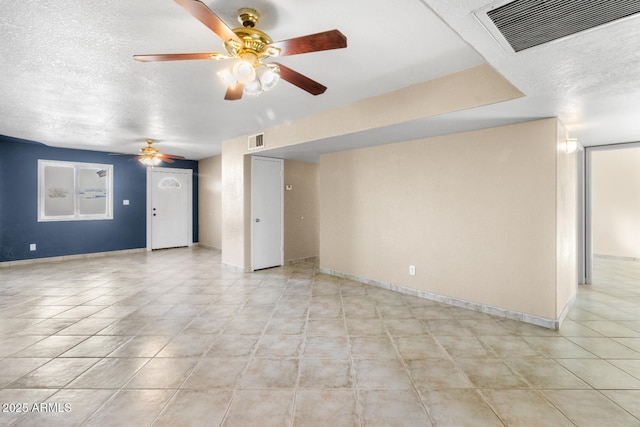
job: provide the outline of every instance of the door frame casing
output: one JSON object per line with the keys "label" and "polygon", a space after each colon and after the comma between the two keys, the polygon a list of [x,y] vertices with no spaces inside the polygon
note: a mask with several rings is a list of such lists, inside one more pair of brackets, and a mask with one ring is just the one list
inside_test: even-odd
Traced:
{"label": "door frame casing", "polygon": [[147,251],[152,251],[152,225],[153,203],[152,196],[153,192],[152,183],[152,174],[153,170],[158,170],[162,172],[170,172],[182,174],[188,174],[191,184],[188,193],[188,202],[189,210],[188,221],[190,233],[188,247],[193,246],[193,169],[153,167],[147,167],[146,176],[147,185],[146,194],[146,206],[147,210],[146,221],[146,247]]}

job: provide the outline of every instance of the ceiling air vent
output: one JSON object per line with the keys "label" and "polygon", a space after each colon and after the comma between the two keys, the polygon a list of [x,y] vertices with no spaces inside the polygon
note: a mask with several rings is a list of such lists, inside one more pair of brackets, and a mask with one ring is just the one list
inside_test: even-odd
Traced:
{"label": "ceiling air vent", "polygon": [[572,1],[562,0],[516,0],[487,11],[487,15],[516,53],[517,52],[574,34],[636,14],[640,12],[640,0],[576,0]]}
{"label": "ceiling air vent", "polygon": [[257,149],[259,148],[263,148],[264,146],[264,133],[260,133],[262,134],[258,134],[250,136],[249,137],[248,142],[249,140],[249,147],[248,145],[249,150]]}

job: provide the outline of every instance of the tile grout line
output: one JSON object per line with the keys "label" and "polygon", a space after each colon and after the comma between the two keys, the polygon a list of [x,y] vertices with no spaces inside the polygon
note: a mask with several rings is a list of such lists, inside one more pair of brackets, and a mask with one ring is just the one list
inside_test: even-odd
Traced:
{"label": "tile grout line", "polygon": [[[149,425],[155,424],[166,411],[169,406],[176,400],[178,392],[182,390],[182,386],[186,383],[193,373],[202,363],[202,361],[208,352],[213,346],[215,341],[215,337],[207,348],[198,356],[198,360],[185,376],[185,377],[175,389],[173,393],[154,418]],[[200,315],[207,309],[205,309],[197,315],[196,315],[180,329],[177,333],[173,334],[167,343],[156,352],[154,356],[153,356],[125,382],[119,391],[134,390],[125,388],[145,366],[158,357],[158,354],[172,342],[172,339],[179,335],[183,331]],[[216,337],[221,336],[225,328],[234,316],[230,316],[221,328],[216,335]],[[223,419],[224,420],[235,395],[235,389],[227,406]],[[245,300],[239,310],[244,307],[251,294],[248,294]],[[177,285],[171,289],[174,289],[180,285]],[[210,302],[207,306],[211,305]]]}
{"label": "tile grout line", "polygon": [[341,317],[346,334],[348,353],[349,351],[350,376],[352,387],[352,392],[355,398],[355,406],[356,414],[358,417],[359,423],[361,427],[365,426],[364,414],[359,393],[355,363],[353,356],[353,351],[351,335],[347,324],[346,313],[344,305],[344,297],[342,289],[343,288],[342,279],[338,279],[337,283],[338,289],[338,295],[340,299]]}
{"label": "tile grout line", "polygon": [[[378,306],[378,301],[374,301],[376,309],[380,315],[381,321],[386,334],[395,350],[397,356],[400,360],[414,392],[415,392],[418,399],[424,411],[432,426],[437,426],[437,423],[425,401],[424,401],[414,380],[409,368],[396,343],[387,325],[384,321],[384,318],[382,312]],[[421,320],[416,318],[424,328],[429,328]],[[415,318],[414,314],[408,305],[407,308]],[[434,338],[434,341],[440,346],[442,345]]]}
{"label": "tile grout line", "polygon": [[[275,308],[277,304],[282,298],[283,293],[286,288],[286,283],[282,289],[273,310],[263,326],[260,336],[254,346],[248,358],[248,362],[239,375],[234,387],[231,398],[221,419],[220,426],[221,427],[225,424],[232,406],[238,394],[242,379],[248,371],[252,363],[256,358],[256,354],[265,335],[269,325],[275,313]],[[260,288],[265,279],[266,274],[261,274],[260,284],[253,289],[248,295],[241,307],[235,312],[237,313],[247,306],[252,294],[259,288]],[[226,328],[233,317],[231,317],[225,325]],[[224,329],[222,329],[220,334],[223,335]],[[213,346],[213,341],[210,347],[211,349]]]}
{"label": "tile grout line", "polygon": [[[302,341],[300,345],[298,356],[298,369],[297,376],[294,389],[294,394],[292,404],[291,415],[291,419],[289,425],[290,427],[294,427],[296,410],[296,406],[298,398],[299,386],[302,373],[302,368],[303,360],[307,342],[307,333],[310,315],[310,311],[311,293],[308,297],[304,326],[303,328]],[[315,280],[315,275],[314,275],[309,286],[312,288]]]}

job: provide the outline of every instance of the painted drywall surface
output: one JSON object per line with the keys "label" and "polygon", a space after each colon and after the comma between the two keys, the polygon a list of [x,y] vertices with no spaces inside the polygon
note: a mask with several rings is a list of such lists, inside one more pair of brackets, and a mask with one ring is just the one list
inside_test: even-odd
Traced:
{"label": "painted drywall surface", "polygon": [[[556,319],[556,119],[550,119],[516,125],[326,155],[320,158],[320,267],[343,273],[552,319]],[[409,265],[416,266],[416,276],[409,276]]]}
{"label": "painted drywall surface", "polygon": [[[0,262],[141,248],[146,248],[146,169],[137,162],[130,160],[131,156],[113,156],[101,152],[54,148],[39,143],[0,136],[0,172],[3,185],[0,198],[5,207],[0,218],[2,234],[0,234]],[[38,176],[38,159],[108,164],[114,164],[114,219],[108,220],[37,222]],[[197,178],[194,178],[194,225],[193,240],[197,242],[198,231],[197,224]],[[177,161],[170,166],[191,169],[197,177],[197,161]],[[37,250],[32,252],[29,248],[30,243],[36,243]],[[129,205],[123,205],[123,200],[129,200]]]}
{"label": "painted drywall surface", "polygon": [[[246,243],[248,232],[249,218],[245,219],[245,213],[249,203],[245,196],[245,186],[249,186],[250,180],[245,178],[245,166],[244,151],[246,147],[239,144],[224,143],[221,163],[222,171],[222,263],[242,269],[248,269],[251,263],[245,264],[245,259],[250,253],[250,247]],[[246,167],[247,173],[250,174],[250,167]]]}
{"label": "painted drywall surface", "polygon": [[577,293],[578,273],[578,254],[578,195],[577,152],[567,153],[564,143],[569,135],[563,124],[558,122],[557,141],[556,145],[557,153],[557,177],[556,188],[557,200],[556,219],[557,241],[556,256],[557,260],[556,275],[556,319],[563,314],[563,311],[573,299]]}
{"label": "painted drywall surface", "polygon": [[414,120],[518,98],[524,95],[499,74],[488,63],[469,69],[351,104],[344,107],[319,114],[266,130],[265,138],[269,143],[267,149],[297,144]]}
{"label": "painted drywall surface", "polygon": [[199,244],[218,249],[222,249],[222,195],[221,191],[222,187],[222,178],[221,156],[220,155],[198,161],[198,169],[199,193],[198,202],[199,216]]}
{"label": "painted drywall surface", "polygon": [[597,255],[604,255],[629,258],[640,258],[640,147],[634,147],[596,151],[592,151],[592,221],[593,253]]}
{"label": "painted drywall surface", "polygon": [[317,164],[288,160],[284,161],[284,181],[285,185],[284,198],[284,256],[286,261],[319,256],[319,210],[318,173],[319,169]]}
{"label": "painted drywall surface", "polygon": [[[523,94],[487,64],[457,73],[359,102],[337,109],[305,118],[280,126],[264,130],[267,145],[264,150],[255,150],[250,153],[268,156],[269,149],[302,143],[413,120],[419,118],[491,104],[519,97]],[[222,147],[223,194],[222,209],[222,262],[247,270],[250,268],[250,222],[248,206],[250,198],[250,187],[246,182],[251,172],[244,170],[246,162],[245,156],[249,153],[247,135],[223,142]]]}
{"label": "painted drywall surface", "polygon": [[[223,153],[221,160],[222,170],[222,239],[222,262],[229,265],[248,271],[250,267],[251,240],[250,231],[250,187],[251,177],[250,156],[233,150],[237,145],[230,145]],[[291,192],[285,191],[284,215],[285,229],[285,261],[317,256],[319,252],[318,243],[318,190],[317,165],[294,161],[285,161],[285,182],[294,185]],[[233,160],[242,159],[241,167]]]}

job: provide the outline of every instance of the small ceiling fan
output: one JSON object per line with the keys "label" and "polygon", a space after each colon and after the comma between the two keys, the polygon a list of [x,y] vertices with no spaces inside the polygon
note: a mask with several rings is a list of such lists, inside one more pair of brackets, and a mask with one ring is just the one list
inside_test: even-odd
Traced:
{"label": "small ceiling fan", "polygon": [[281,64],[273,62],[263,62],[270,57],[286,56],[347,47],[347,39],[339,30],[333,30],[275,42],[266,33],[254,28],[261,16],[255,9],[243,8],[238,11],[238,19],[243,27],[231,29],[211,10],[199,0],[173,0],[210,29],[222,39],[227,53],[195,53],[134,55],[135,60],[145,62],[205,59],[230,59],[234,61],[232,66],[218,73],[227,85],[225,100],[237,100],[242,98],[243,94],[257,95],[273,87],[281,78],[313,95],[319,95],[325,92],[327,87]]}
{"label": "small ceiling fan", "polygon": [[174,163],[174,159],[185,160],[185,157],[181,156],[174,155],[161,153],[156,147],[152,146],[154,141],[151,139],[146,139],[146,143],[147,145],[140,149],[140,154],[133,158],[139,161],[146,166],[155,166],[163,162],[170,163]]}

